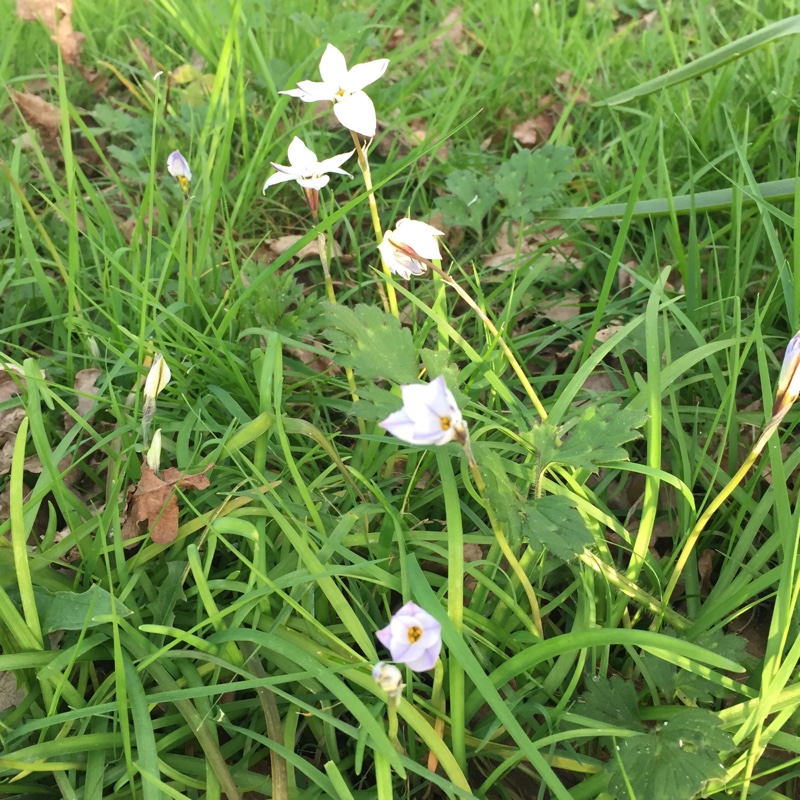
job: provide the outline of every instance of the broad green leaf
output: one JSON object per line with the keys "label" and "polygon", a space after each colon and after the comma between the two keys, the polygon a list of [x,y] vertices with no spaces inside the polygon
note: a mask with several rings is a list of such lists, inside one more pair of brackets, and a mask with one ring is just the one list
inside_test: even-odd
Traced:
{"label": "broad green leaf", "polygon": [[731,737],[719,729],[719,720],[713,713],[699,709],[690,709],[681,712],[655,729],[652,733],[638,735],[624,740],[617,745],[619,758],[613,761],[608,789],[618,800],[626,800],[631,796],[626,785],[627,780],[633,791],[633,797],[651,800],[694,800],[711,779],[723,777],[726,773],[718,752],[733,749]]}
{"label": "broad green leaf", "polygon": [[543,548],[551,554],[565,561],[572,559],[593,543],[593,537],[580,513],[568,497],[550,495],[527,502],[519,509],[523,519],[523,530],[528,536],[533,547],[537,549]]}
{"label": "broad green leaf", "polygon": [[538,454],[538,472],[543,472],[549,465],[554,463],[587,469],[595,473],[601,465],[613,461],[628,460],[628,454],[622,445],[637,438],[641,435],[636,429],[643,425],[647,417],[646,412],[623,408],[616,404],[608,404],[600,406],[588,406],[567,435],[562,438],[563,426],[559,428],[546,422],[538,424],[524,437]]}
{"label": "broad green leaf", "polygon": [[121,617],[131,616],[133,612],[104,589],[96,584],[86,591],[81,593],[64,591],[52,593],[42,589],[36,589],[35,594],[43,633],[47,634],[60,630],[78,630],[95,627],[100,623],[97,618],[115,614]]}
{"label": "broad green leaf", "polygon": [[569,169],[575,153],[571,148],[548,144],[534,152],[528,150],[524,150],[515,154],[497,170],[495,177],[495,187],[505,202],[504,215],[513,219],[522,219],[540,211],[547,205],[552,196],[570,180],[571,176]]}
{"label": "broad green leaf", "polygon": [[594,676],[587,681],[586,690],[581,698],[582,703],[579,709],[582,715],[606,724],[610,724],[627,729],[645,731],[644,726],[640,720],[637,711],[638,705],[636,693],[632,682],[624,680],[618,676],[613,676],[610,680],[602,676]]}
{"label": "broad green leaf", "polygon": [[399,321],[376,306],[361,304],[353,309],[339,305],[328,305],[325,312],[325,320],[330,327],[325,332],[333,347],[338,353],[337,362],[344,366],[353,368],[360,379],[383,378],[401,384],[416,383],[418,374],[418,359],[410,331],[402,327]]}
{"label": "broad green leaf", "polygon": [[478,175],[470,170],[457,170],[449,175],[446,181],[447,188],[451,194],[445,197],[436,199],[435,207],[444,213],[446,224],[468,226],[480,233],[482,221],[498,200],[498,193],[489,178]]}

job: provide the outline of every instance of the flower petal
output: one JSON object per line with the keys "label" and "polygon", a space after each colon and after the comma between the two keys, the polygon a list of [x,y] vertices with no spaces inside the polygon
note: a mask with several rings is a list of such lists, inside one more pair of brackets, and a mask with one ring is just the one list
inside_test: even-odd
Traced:
{"label": "flower petal", "polygon": [[288,158],[291,165],[297,172],[297,174],[306,175],[314,174],[319,163],[315,154],[305,144],[299,137],[295,136],[290,144],[288,148]]}
{"label": "flower petal", "polygon": [[299,98],[305,102],[315,102],[327,100],[332,100],[337,96],[339,89],[338,84],[322,82],[306,81],[299,81],[296,89],[288,90],[284,90],[278,93]]}
{"label": "flower petal", "polygon": [[439,657],[441,649],[441,640],[439,640],[435,646],[422,651],[415,660],[403,662],[413,671],[418,672],[426,671],[433,669]]}
{"label": "flower petal", "polygon": [[392,626],[388,625],[384,629],[378,630],[375,634],[376,638],[388,649],[389,649],[392,638],[391,627]]}
{"label": "flower petal", "polygon": [[380,59],[357,65],[350,69],[341,84],[341,88],[349,92],[355,92],[360,90],[381,78],[385,73],[389,63],[389,59]]}
{"label": "flower petal", "polygon": [[262,191],[266,191],[266,189],[272,186],[283,182],[295,180],[296,176],[282,172],[276,172],[267,179],[265,183]]}
{"label": "flower petal", "polygon": [[341,124],[346,128],[365,137],[374,137],[376,130],[377,122],[375,109],[371,99],[363,91],[359,91],[346,96],[334,104],[334,113]]}
{"label": "flower petal", "polygon": [[408,417],[404,409],[395,412],[379,423],[379,425],[401,440],[412,444],[416,443],[415,437],[416,427],[416,423]]}
{"label": "flower petal", "polygon": [[319,68],[321,77],[325,83],[335,83],[338,88],[342,86],[342,82],[347,78],[348,72],[345,56],[334,45],[328,44],[321,58]]}
{"label": "flower petal", "polygon": [[438,241],[436,237],[443,234],[442,232],[424,222],[402,218],[396,225],[393,237],[396,241],[403,243],[421,257],[430,260],[441,259]]}
{"label": "flower petal", "polygon": [[353,155],[355,151],[353,150],[350,152],[332,157],[319,162],[318,169],[320,173],[336,172],[336,173],[349,175],[351,174],[341,169],[339,167]]}
{"label": "flower petal", "polygon": [[319,190],[328,184],[330,180],[330,175],[320,175],[307,178],[303,178],[299,177],[296,179],[298,184],[302,187],[306,188]]}

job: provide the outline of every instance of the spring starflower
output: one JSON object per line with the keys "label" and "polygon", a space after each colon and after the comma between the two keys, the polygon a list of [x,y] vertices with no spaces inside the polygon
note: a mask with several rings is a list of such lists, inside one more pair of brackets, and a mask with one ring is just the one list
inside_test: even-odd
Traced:
{"label": "spring starflower", "polygon": [[785,354],[782,365],[772,413],[773,417],[779,414],[783,417],[800,395],[800,331],[790,341]]}
{"label": "spring starflower", "polygon": [[389,63],[389,59],[380,59],[355,66],[348,70],[344,55],[333,45],[329,44],[322,56],[319,67],[322,82],[300,81],[295,89],[279,92],[290,96],[297,97],[306,102],[332,101],[334,105],[333,111],[340,123],[349,130],[369,138],[374,137],[377,123],[374,105],[363,89],[379,79],[385,72]]}
{"label": "spring starflower", "polygon": [[437,236],[444,236],[443,232],[424,222],[404,218],[399,220],[393,230],[387,230],[379,247],[382,258],[390,270],[406,280],[412,275],[420,275],[427,270],[427,262],[441,259]]}
{"label": "spring starflower", "polygon": [[372,676],[380,688],[386,692],[390,701],[395,705],[399,705],[401,699],[404,686],[402,679],[402,674],[398,668],[394,665],[383,662],[378,662],[372,669]]}
{"label": "spring starflower", "polygon": [[463,444],[467,437],[467,430],[461,413],[453,395],[447,387],[443,375],[427,384],[414,384],[400,386],[403,402],[403,407],[378,424],[403,441],[419,445],[443,445],[454,440]]}
{"label": "spring starflower", "polygon": [[160,463],[162,444],[162,430],[159,428],[154,432],[151,443],[147,451],[145,460],[148,467],[152,472],[158,474],[160,467]]}
{"label": "spring starflower", "polygon": [[168,171],[178,182],[184,194],[188,196],[189,186],[192,176],[191,170],[187,161],[180,151],[176,150],[169,155],[167,161],[167,167]]}
{"label": "spring starflower", "polygon": [[419,672],[432,669],[438,659],[442,644],[441,633],[441,624],[431,615],[412,602],[408,602],[393,615],[388,625],[377,632],[376,636],[383,645],[388,648],[394,661],[406,664],[412,671]]}

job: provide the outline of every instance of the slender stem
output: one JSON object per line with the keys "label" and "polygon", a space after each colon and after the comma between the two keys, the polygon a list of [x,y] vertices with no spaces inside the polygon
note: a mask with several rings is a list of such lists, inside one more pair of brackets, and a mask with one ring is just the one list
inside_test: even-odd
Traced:
{"label": "slender stem", "polygon": [[[358,134],[351,131],[360,167],[368,194],[368,199],[376,240],[379,245],[383,239],[383,234],[374,193],[367,153],[362,145]],[[395,289],[391,282],[387,282],[386,287],[390,312],[399,319],[399,311]],[[387,278],[391,278],[391,272],[381,256],[381,263],[384,274]]]}
{"label": "slender stem", "polygon": [[523,386],[528,396],[542,420],[547,419],[547,413],[518,361],[494,324],[477,303],[452,277],[435,264],[431,264],[432,269],[443,278],[445,282],[452,286],[459,295],[479,317],[490,332],[496,339],[513,369]]}
{"label": "slender stem", "polygon": [[187,210],[187,229],[188,233],[187,238],[187,276],[191,284],[193,276],[193,227],[192,223],[191,212]]}
{"label": "slender stem", "polygon": [[778,413],[770,419],[750,453],[736,473],[709,505],[697,521],[687,537],[664,594],[663,603],[667,606],[677,583],[696,544],[699,537],[709,521],[714,514],[742,481],[761,453],[769,440],[777,429],[780,422],[788,408],[782,413]]}
{"label": "slender stem", "polygon": [[484,502],[495,537],[502,552],[523,588],[526,594],[531,610],[532,619],[535,630],[539,637],[544,638],[540,609],[536,595],[527,575],[521,566],[508,541],[498,520],[495,515],[486,493],[486,485],[479,467],[473,456],[467,436],[464,446],[475,483]]}
{"label": "slender stem", "polygon": [[[443,687],[444,668],[442,660],[438,659],[435,665],[431,698],[431,706],[440,713],[435,717],[434,730],[439,738],[443,738],[445,726],[446,699]],[[431,750],[428,756],[427,767],[431,772],[435,772],[439,763],[436,754]]]}
{"label": "slender stem", "polygon": [[401,754],[405,755],[405,750],[401,744],[398,737],[399,723],[397,709],[397,704],[393,698],[389,697],[387,704],[388,728],[387,734],[390,741],[396,750]]}

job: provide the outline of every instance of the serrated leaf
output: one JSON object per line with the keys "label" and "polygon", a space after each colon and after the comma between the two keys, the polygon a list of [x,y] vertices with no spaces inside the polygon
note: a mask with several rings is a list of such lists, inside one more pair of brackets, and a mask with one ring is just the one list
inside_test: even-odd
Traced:
{"label": "serrated leaf", "polygon": [[567,435],[562,439],[560,434],[563,429],[544,422],[537,425],[524,438],[529,441],[538,454],[538,469],[540,473],[553,463],[588,469],[592,472],[597,472],[600,465],[613,461],[628,460],[628,454],[622,445],[641,436],[637,430],[647,419],[646,412],[622,408],[615,403],[599,406],[588,406]]}
{"label": "serrated leaf", "polygon": [[618,759],[612,763],[608,790],[619,800],[626,800],[631,796],[625,782],[630,784],[634,797],[652,800],[692,800],[700,794],[708,781],[725,776],[726,772],[718,752],[733,749],[732,738],[719,729],[719,720],[713,713],[697,709],[689,709],[678,714],[651,733],[638,735],[624,740],[618,745]]}
{"label": "serrated leaf", "polygon": [[491,180],[484,176],[478,175],[470,170],[456,170],[447,177],[446,184],[451,196],[436,199],[435,207],[444,213],[446,224],[468,226],[480,233],[482,221],[498,200],[498,193]]}
{"label": "serrated leaf", "polygon": [[524,150],[515,154],[497,170],[494,182],[495,187],[505,202],[504,215],[513,219],[522,219],[543,210],[556,192],[562,188],[571,178],[570,168],[574,155],[572,148],[548,144],[535,151]]}
{"label": "serrated leaf", "polygon": [[610,680],[602,676],[594,676],[586,683],[586,690],[581,697],[582,703],[577,709],[582,715],[601,722],[627,729],[641,731],[645,729],[638,716],[638,703],[633,683],[614,675]]}
{"label": "serrated leaf", "polygon": [[360,304],[353,309],[339,305],[328,305],[325,314],[326,323],[331,327],[324,332],[339,355],[334,359],[343,366],[352,367],[361,379],[383,378],[401,384],[418,382],[418,359],[410,331],[402,326],[396,318],[375,306]]}
{"label": "serrated leaf", "polygon": [[474,443],[473,450],[477,461],[480,466],[486,485],[486,492],[488,501],[506,536],[513,546],[520,542],[523,521],[522,510],[524,503],[509,479],[501,458],[487,446],[482,443]]}
{"label": "serrated leaf", "polygon": [[585,548],[593,543],[593,537],[580,513],[569,498],[556,495],[549,495],[528,502],[520,509],[523,517],[522,526],[523,532],[527,534],[533,547],[537,549],[542,548],[561,560],[568,561],[583,552]]}

